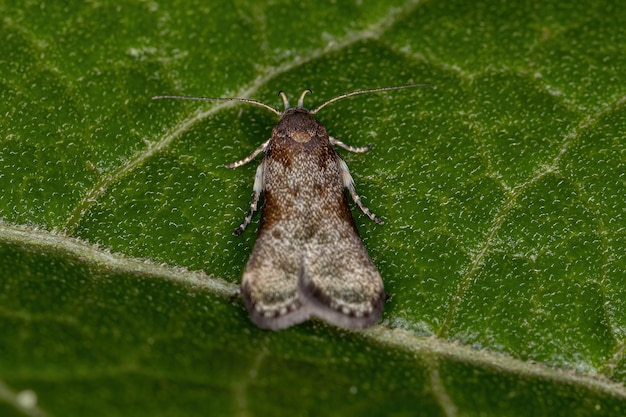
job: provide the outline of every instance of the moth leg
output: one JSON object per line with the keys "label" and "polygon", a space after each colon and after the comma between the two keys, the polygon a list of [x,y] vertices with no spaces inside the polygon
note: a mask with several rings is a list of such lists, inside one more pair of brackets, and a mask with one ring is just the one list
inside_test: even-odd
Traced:
{"label": "moth leg", "polygon": [[346,144],[338,140],[333,137],[329,137],[330,141],[331,144],[336,145],[342,148],[352,152],[358,153],[362,153],[366,152],[371,149],[372,145],[368,145],[361,147],[354,147]]}
{"label": "moth leg", "polygon": [[241,160],[225,165],[226,168],[230,168],[230,169],[239,167],[246,164],[254,159],[259,153],[264,152],[267,148],[271,139],[269,139],[258,147],[254,152],[245,158]]}
{"label": "moth leg", "polygon": [[346,163],[340,158],[338,158],[338,162],[339,166],[341,172],[344,185],[348,190],[353,200],[362,211],[372,220],[379,224],[384,224],[384,222],[368,209],[361,200],[359,196],[356,192],[353,179],[350,173]]}
{"label": "moth leg", "polygon": [[239,288],[229,297],[229,301],[233,302],[237,300],[240,296],[241,298],[241,289]]}
{"label": "moth leg", "polygon": [[243,222],[232,234],[236,236],[242,233],[251,221],[254,214],[257,210],[258,200],[259,202],[260,195],[263,189],[263,184],[264,162],[261,162],[256,171],[254,184],[253,189],[254,192],[252,201],[248,212]]}

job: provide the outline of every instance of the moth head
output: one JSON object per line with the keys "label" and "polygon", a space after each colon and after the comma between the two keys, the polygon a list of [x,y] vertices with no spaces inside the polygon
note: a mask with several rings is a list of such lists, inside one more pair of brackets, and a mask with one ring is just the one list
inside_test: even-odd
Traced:
{"label": "moth head", "polygon": [[327,136],[324,126],[314,118],[306,108],[300,106],[288,108],[283,112],[280,120],[273,130],[277,137],[288,138],[296,142],[301,144],[309,142],[315,137],[323,137]]}

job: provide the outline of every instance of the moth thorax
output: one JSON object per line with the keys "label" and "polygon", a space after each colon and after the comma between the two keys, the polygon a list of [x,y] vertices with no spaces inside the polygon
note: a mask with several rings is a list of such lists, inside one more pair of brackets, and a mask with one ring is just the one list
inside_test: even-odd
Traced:
{"label": "moth thorax", "polygon": [[303,143],[307,142],[311,140],[311,135],[307,132],[302,130],[298,130],[293,133],[291,137],[293,140],[299,143]]}

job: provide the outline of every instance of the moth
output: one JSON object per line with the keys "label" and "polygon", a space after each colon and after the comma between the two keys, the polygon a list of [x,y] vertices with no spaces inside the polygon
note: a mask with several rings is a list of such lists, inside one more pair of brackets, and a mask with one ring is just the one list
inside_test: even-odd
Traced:
{"label": "moth", "polygon": [[218,98],[175,96],[159,96],[155,98],[180,98],[198,100],[238,101],[265,107],[280,117],[269,138],[247,157],[225,167],[237,168],[250,162],[261,153],[265,154],[255,174],[252,202],[243,222],[233,234],[240,235],[250,223],[262,193],[264,200],[257,239],[243,275],[240,292],[251,319],[259,328],[277,330],[300,323],[314,316],[340,327],[350,329],[363,329],[374,325],[379,321],[386,298],[382,277],[367,252],[355,225],[346,194],[346,189],[355,203],[371,220],[379,224],[384,223],[364,205],[356,191],[353,179],[346,164],[336,151],[335,146],[357,153],[367,152],[372,146],[356,147],[350,146],[329,135],[323,125],[312,116],[330,103],[355,95],[416,87],[424,84],[407,85],[355,91],[334,97],[311,111],[303,106],[304,96],[312,91],[306,90],[301,94],[296,107],[291,107],[285,94],[280,92],[285,110],[281,112],[261,102],[242,98]]}

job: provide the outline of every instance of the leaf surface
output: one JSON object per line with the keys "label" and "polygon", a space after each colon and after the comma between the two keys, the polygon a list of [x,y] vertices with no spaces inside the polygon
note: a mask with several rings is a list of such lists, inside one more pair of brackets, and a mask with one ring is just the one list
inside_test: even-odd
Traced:
{"label": "leaf surface", "polygon": [[[282,2],[117,2],[45,4],[0,2],[0,123],[3,131],[0,164],[0,416],[355,415],[506,416],[620,416],[626,414],[626,181],[626,17],[613,2],[477,2]],[[242,221],[251,198],[255,162],[231,171],[223,165],[244,158],[268,138],[277,117],[264,109],[239,103],[150,100],[162,94],[252,98],[280,108],[279,89],[293,101],[309,87],[305,105],[310,109],[343,92],[416,82],[436,86],[353,97],[325,107],[317,116],[333,137],[354,146],[374,145],[366,155],[342,152],[366,205],[386,222],[380,227],[353,208],[357,226],[391,296],[379,326],[361,333],[342,331],[314,321],[273,334],[252,326],[240,301],[231,300],[252,247],[259,218],[238,238],[230,234]]]}

